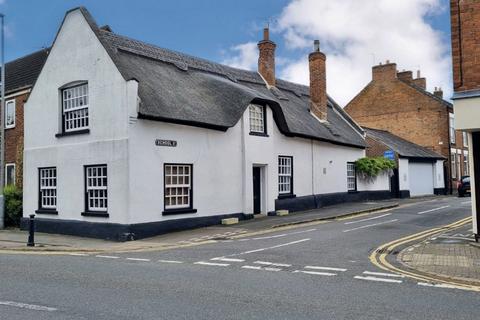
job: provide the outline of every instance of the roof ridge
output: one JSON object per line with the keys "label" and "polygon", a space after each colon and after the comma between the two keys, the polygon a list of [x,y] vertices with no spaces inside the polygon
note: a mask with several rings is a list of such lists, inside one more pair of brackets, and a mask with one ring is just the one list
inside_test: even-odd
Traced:
{"label": "roof ridge", "polygon": [[431,93],[425,89],[407,81],[402,79],[397,78],[397,80],[399,80],[407,85],[428,96],[442,103],[453,107],[453,104]]}

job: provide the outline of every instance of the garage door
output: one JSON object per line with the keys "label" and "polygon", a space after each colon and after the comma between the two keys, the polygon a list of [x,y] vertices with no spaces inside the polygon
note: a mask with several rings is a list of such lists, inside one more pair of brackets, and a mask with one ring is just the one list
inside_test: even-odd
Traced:
{"label": "garage door", "polygon": [[412,196],[429,195],[434,193],[434,171],[432,163],[427,163],[409,162],[409,166],[410,194]]}

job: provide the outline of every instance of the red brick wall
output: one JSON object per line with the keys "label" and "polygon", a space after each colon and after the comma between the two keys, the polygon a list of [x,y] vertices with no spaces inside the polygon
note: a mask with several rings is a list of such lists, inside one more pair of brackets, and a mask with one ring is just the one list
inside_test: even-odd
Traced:
{"label": "red brick wall", "polygon": [[477,40],[480,39],[480,1],[476,0],[450,0],[451,18],[452,55],[453,65],[453,69],[454,87],[455,91],[476,90],[480,89],[480,45]]}
{"label": "red brick wall", "polygon": [[[15,163],[16,165],[15,171],[16,175],[16,186],[22,189],[23,179],[23,152],[24,130],[24,105],[28,97],[28,93],[24,93],[26,94],[19,95],[13,98],[16,102],[15,107],[15,128],[5,129],[5,163]],[[7,98],[6,101],[12,100]]]}
{"label": "red brick wall", "polygon": [[326,81],[326,56],[321,52],[318,51],[310,53],[309,58],[310,86],[310,97],[311,101],[310,106],[311,110],[319,119],[323,120],[327,120],[327,104]]}
{"label": "red brick wall", "polygon": [[[452,110],[437,100],[422,93],[418,90],[400,80],[396,76],[392,77],[393,72],[384,66],[387,76],[380,76],[375,74],[378,70],[378,66],[373,68],[374,80],[357,95],[345,108],[349,115],[362,126],[389,131],[395,135],[432,150],[444,156],[448,161],[448,176],[450,171],[449,114]],[[463,150],[463,142],[461,138],[461,133],[457,133],[458,137],[453,147]]]}

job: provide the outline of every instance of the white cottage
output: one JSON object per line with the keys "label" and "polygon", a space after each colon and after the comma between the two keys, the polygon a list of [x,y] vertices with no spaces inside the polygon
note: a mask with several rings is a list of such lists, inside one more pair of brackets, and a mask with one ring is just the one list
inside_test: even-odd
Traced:
{"label": "white cottage", "polygon": [[85,8],[77,8],[67,12],[43,69],[34,87],[25,109],[24,197],[24,227],[29,214],[37,213],[37,230],[113,239],[137,239],[170,231],[219,223],[225,217],[249,218],[256,214],[269,214],[279,209],[300,210],[319,208],[328,204],[354,200],[384,198],[390,196],[387,176],[369,184],[356,179],[354,161],[365,156],[364,133],[326,93],[325,55],[319,51],[318,43],[310,56],[311,86],[307,87],[276,79],[274,73],[275,44],[268,39],[268,29],[259,45],[259,72],[240,70],[161,48],[115,34],[109,27],[99,28]]}

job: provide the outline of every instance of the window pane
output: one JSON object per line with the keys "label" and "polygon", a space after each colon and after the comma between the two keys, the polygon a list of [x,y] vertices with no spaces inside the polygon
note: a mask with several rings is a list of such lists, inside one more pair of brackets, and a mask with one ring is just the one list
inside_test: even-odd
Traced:
{"label": "window pane", "polygon": [[190,206],[191,172],[191,165],[165,165],[165,170],[164,203],[166,209],[187,208]]}
{"label": "window pane", "polygon": [[85,171],[86,173],[87,188],[86,193],[88,198],[87,201],[88,206],[87,210],[92,211],[102,211],[106,212],[108,207],[107,188],[108,184],[107,169],[108,168],[104,165],[98,166],[87,167]]}

